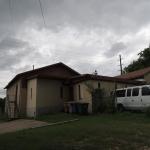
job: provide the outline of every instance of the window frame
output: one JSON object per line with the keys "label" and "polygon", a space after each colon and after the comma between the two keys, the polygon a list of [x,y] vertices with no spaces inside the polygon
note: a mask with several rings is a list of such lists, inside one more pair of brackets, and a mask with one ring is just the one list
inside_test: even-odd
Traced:
{"label": "window frame", "polygon": [[[144,96],[150,96],[150,87],[146,86],[145,86],[141,88],[141,95]],[[143,94],[143,90],[144,88],[148,88],[149,90],[149,94]]]}
{"label": "window frame", "polygon": [[[126,97],[131,97],[132,95],[132,89],[127,89],[126,92]],[[128,95],[128,91],[130,91],[130,95]]]}
{"label": "window frame", "polygon": [[64,99],[63,98],[63,86],[61,86],[60,89],[60,98]]}
{"label": "window frame", "polygon": [[101,83],[99,81],[98,83],[98,89],[102,88],[101,87]]}
{"label": "window frame", "polygon": [[81,98],[81,87],[79,83],[78,88],[78,95],[79,93],[78,97],[79,95],[79,101]]}
{"label": "window frame", "polygon": [[[140,88],[137,87],[132,89],[132,97],[136,97],[139,96]],[[133,93],[135,89],[138,89],[138,95],[133,95],[135,93]]]}
{"label": "window frame", "polygon": [[[116,93],[116,97],[119,98],[126,97],[126,89],[121,89],[123,90],[117,90]],[[118,91],[122,91],[124,93],[117,93]],[[119,94],[119,95],[118,96],[118,94]]]}

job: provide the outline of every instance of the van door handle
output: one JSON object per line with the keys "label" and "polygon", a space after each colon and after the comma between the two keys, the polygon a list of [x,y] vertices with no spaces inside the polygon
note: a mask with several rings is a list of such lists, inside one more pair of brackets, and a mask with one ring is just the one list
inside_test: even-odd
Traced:
{"label": "van door handle", "polygon": [[133,102],[135,100],[130,100]]}
{"label": "van door handle", "polygon": [[142,103],[142,98],[141,101]]}

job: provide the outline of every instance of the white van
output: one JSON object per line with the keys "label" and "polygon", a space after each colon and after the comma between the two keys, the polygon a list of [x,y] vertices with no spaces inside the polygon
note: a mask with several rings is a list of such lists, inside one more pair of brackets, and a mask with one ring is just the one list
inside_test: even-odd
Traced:
{"label": "white van", "polygon": [[119,111],[123,111],[124,109],[129,110],[143,110],[148,107],[150,106],[150,85],[145,85],[141,86],[137,86],[125,88],[119,89],[116,90],[116,105]]}

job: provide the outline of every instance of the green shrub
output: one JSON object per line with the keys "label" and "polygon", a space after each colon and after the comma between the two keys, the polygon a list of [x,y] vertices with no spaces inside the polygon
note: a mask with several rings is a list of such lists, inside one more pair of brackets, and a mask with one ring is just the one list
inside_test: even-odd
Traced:
{"label": "green shrub", "polygon": [[105,91],[102,89],[95,89],[92,94],[92,105],[93,103],[92,107],[94,108],[92,108],[94,113],[114,113],[116,109],[115,108],[115,100],[114,96],[107,96],[105,95]]}
{"label": "green shrub", "polygon": [[145,112],[146,114],[146,116],[150,117],[150,106],[148,107],[147,107]]}
{"label": "green shrub", "polygon": [[5,108],[5,104],[6,98],[0,98],[0,110],[3,115]]}
{"label": "green shrub", "polygon": [[116,112],[116,110],[114,101],[114,97],[104,97],[104,100],[106,104],[105,112],[108,113],[112,113]]}

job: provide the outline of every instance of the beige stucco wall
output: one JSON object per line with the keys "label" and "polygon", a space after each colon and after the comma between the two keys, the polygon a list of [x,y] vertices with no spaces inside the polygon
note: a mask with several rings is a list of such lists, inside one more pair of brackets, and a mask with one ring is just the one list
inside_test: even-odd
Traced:
{"label": "beige stucco wall", "polygon": [[[37,86],[37,114],[41,114],[50,113],[59,112],[63,110],[64,102],[65,100],[66,102],[69,98],[69,89],[68,87],[63,85],[62,82],[63,81],[56,80],[42,79],[38,79]],[[60,88],[63,87],[63,98],[61,98],[60,93]]]}
{"label": "beige stucco wall", "polygon": [[150,73],[147,73],[144,77],[144,78],[148,85],[149,83],[150,85]]}
{"label": "beige stucco wall", "polygon": [[[36,110],[37,102],[36,104],[37,98],[37,79],[30,79],[32,80],[28,80],[27,85],[27,100],[26,113],[28,117],[32,117],[36,116]],[[32,88],[32,93],[31,91]]]}
{"label": "beige stucco wall", "polygon": [[[100,81],[88,80],[90,81],[84,81],[74,85],[74,100],[76,101],[85,102],[89,103],[88,112],[91,113],[92,113],[92,94],[91,96],[92,89],[94,89],[98,88],[98,83],[100,83],[101,89],[104,89],[106,95],[104,96],[110,96],[110,94],[114,89],[115,91],[115,84],[114,82]],[[117,83],[117,88],[121,88],[131,86],[133,85],[131,85],[121,83]],[[79,99],[79,84],[80,86],[81,99]]]}
{"label": "beige stucco wall", "polygon": [[[73,89],[74,91],[74,100],[76,101],[89,103],[88,110],[89,113],[92,113],[92,96],[90,90],[86,85],[85,82],[80,82],[82,83],[75,84]],[[79,84],[80,86],[80,91],[81,99],[79,99]],[[89,80],[88,82],[90,82]]]}

